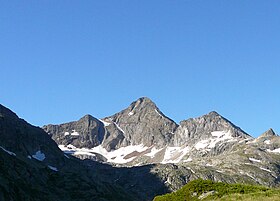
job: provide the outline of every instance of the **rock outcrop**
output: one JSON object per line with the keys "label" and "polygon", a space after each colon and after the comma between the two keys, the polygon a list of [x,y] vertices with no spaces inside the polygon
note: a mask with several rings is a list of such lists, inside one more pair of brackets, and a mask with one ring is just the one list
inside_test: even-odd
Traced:
{"label": "rock outcrop", "polygon": [[111,116],[99,120],[89,115],[87,115],[78,121],[57,125],[48,125],[43,127],[62,149],[68,153],[72,153],[76,156],[83,159],[88,158],[95,160],[109,162],[115,164],[126,164],[130,166],[137,164],[170,163],[176,163],[191,160],[191,158],[214,155],[218,155],[231,150],[233,146],[243,140],[251,140],[252,137],[216,112],[211,112],[203,116],[182,121],[179,126],[172,120],[164,115],[155,104],[149,98],[143,97],[130,104],[129,107]]}
{"label": "rock outcrop", "polygon": [[[123,146],[144,144],[142,145],[146,146],[150,146],[154,145],[157,147],[162,147],[170,143],[175,131],[178,126],[174,121],[165,116],[153,102],[149,98],[143,97],[134,102],[126,109],[122,111],[111,116],[102,119],[109,125],[105,127],[112,132],[110,134],[117,136],[121,136],[119,141],[118,146],[110,146],[111,142],[115,145],[114,141],[108,137],[104,139],[104,144],[114,149],[119,148]],[[118,128],[118,131],[112,131],[112,126]]]}

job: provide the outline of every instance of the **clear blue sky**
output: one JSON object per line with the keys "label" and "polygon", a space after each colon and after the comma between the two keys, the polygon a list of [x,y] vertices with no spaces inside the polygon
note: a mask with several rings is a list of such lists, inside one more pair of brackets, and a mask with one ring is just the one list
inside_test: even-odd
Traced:
{"label": "clear blue sky", "polygon": [[63,1],[59,0],[45,1],[32,0],[10,1],[0,1],[0,103],[8,107],[32,124],[40,126],[50,123],[56,124],[78,119],[87,113],[99,118],[108,116],[125,108],[133,101],[143,96],[150,97],[166,115],[178,122],[191,117],[196,117],[215,110],[252,135],[257,136],[271,127],[279,134],[280,130],[280,2],[276,0],[218,0],[214,1],[196,0],[136,0]]}

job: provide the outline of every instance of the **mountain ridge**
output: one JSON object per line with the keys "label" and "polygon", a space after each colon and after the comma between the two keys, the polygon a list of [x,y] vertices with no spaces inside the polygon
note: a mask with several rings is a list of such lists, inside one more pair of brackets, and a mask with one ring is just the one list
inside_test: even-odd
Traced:
{"label": "mountain ridge", "polygon": [[[115,117],[120,121],[109,122],[86,115],[77,121],[43,128],[49,133],[45,133],[41,128],[32,126],[22,119],[14,118],[15,113],[11,113],[3,107],[0,114],[0,163],[6,162],[0,168],[5,168],[0,172],[0,176],[5,182],[0,184],[0,188],[5,191],[5,195],[0,194],[0,198],[11,195],[23,197],[26,193],[32,195],[32,185],[36,187],[36,198],[44,191],[53,200],[89,200],[93,198],[102,200],[135,200],[150,201],[156,195],[177,190],[190,181],[200,178],[231,183],[259,184],[272,187],[280,186],[280,137],[269,129],[262,138],[253,138],[246,133],[231,124],[215,113],[209,113],[200,117],[189,119],[178,126],[169,121],[154,110],[154,106],[150,105],[146,110],[135,111],[135,114],[129,116],[129,110]],[[141,138],[145,138],[144,131],[155,131],[159,128],[158,134],[182,137],[174,144],[173,138],[163,138],[167,144],[159,142],[158,146],[151,144],[149,138],[146,145],[141,142],[133,144],[127,140],[127,144],[123,143],[125,138],[132,137],[135,130],[140,131],[132,127],[119,127],[118,123],[130,118],[134,116],[134,122],[141,120],[139,129],[143,126]],[[81,186],[72,185],[72,180],[81,182]],[[15,183],[16,175],[20,175],[19,184]],[[33,180],[27,178],[34,169]],[[177,126],[174,133],[164,132],[172,130]],[[19,195],[15,191],[18,188],[22,191]],[[10,114],[11,118],[6,118],[7,114]],[[108,144],[112,148],[106,150]],[[53,187],[46,186],[47,182]],[[178,131],[180,127],[184,132]],[[163,126],[157,128],[158,124]],[[103,140],[97,138],[102,136]],[[157,144],[157,139],[153,140]]]}
{"label": "mountain ridge", "polygon": [[[56,137],[52,137],[60,146],[64,151],[73,152],[77,156],[83,158],[88,158],[105,162],[119,163],[128,165],[160,163],[176,163],[189,160],[193,157],[198,157],[204,155],[218,155],[231,150],[232,146],[240,141],[245,139],[250,140],[254,139],[250,135],[214,110],[202,116],[181,121],[179,125],[174,121],[162,113],[153,101],[146,97],[141,97],[119,112],[101,119],[98,119],[90,115],[86,115],[79,120],[59,125],[48,125],[43,127],[46,132],[51,134],[55,133]],[[90,118],[94,123],[92,128],[78,124],[84,118]],[[87,144],[83,142],[89,138],[96,139]],[[120,154],[124,156],[119,157]]]}

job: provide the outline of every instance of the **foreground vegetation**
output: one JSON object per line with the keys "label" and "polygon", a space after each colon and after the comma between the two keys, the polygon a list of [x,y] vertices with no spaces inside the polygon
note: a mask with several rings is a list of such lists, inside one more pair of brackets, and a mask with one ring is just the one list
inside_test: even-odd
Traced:
{"label": "foreground vegetation", "polygon": [[183,187],[179,190],[175,192],[168,194],[160,196],[155,197],[153,201],[195,201],[199,200],[208,201],[212,200],[225,201],[233,201],[237,200],[250,201],[280,201],[280,190],[268,188],[267,187],[250,185],[238,184],[228,184],[220,182],[215,182],[208,180],[199,179],[190,182]]}

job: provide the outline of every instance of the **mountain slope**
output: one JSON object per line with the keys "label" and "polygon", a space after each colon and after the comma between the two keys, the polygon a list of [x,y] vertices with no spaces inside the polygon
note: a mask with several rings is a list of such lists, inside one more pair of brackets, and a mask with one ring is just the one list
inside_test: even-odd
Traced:
{"label": "mountain slope", "polygon": [[279,200],[280,190],[274,189],[270,189],[266,187],[240,184],[230,184],[219,182],[215,182],[208,180],[201,180],[201,179],[190,182],[179,190],[170,194],[155,197],[153,201],[183,201],[187,200],[191,201],[198,200],[252,200],[252,197],[254,197],[254,200],[267,200],[272,197],[274,201],[275,200]]}
{"label": "mountain slope", "polygon": [[101,144],[103,140],[105,132],[103,123],[90,115],[85,115],[85,116],[80,119],[80,120],[62,124],[60,125],[47,125],[43,127],[44,130],[48,133],[49,133],[53,140],[54,140],[59,144],[71,144],[76,147],[79,148],[85,147],[88,148],[92,148]]}
{"label": "mountain slope", "polygon": [[[134,102],[127,108],[111,116],[98,120],[100,128],[96,129],[95,136],[102,136],[103,140],[91,146],[82,146],[82,141],[76,147],[69,141],[58,141],[54,138],[64,152],[83,159],[88,158],[92,160],[110,164],[114,166],[129,167],[137,171],[146,165],[150,168],[142,174],[138,175],[132,169],[130,173],[136,180],[150,176],[158,178],[152,181],[158,184],[153,192],[177,190],[187,183],[198,178],[208,179],[230,183],[240,183],[259,184],[269,186],[279,186],[280,165],[280,137],[275,134],[271,129],[256,139],[252,137],[237,126],[216,112],[211,112],[203,116],[182,121],[178,125],[163,114],[149,98],[140,98]],[[73,122],[71,129],[80,131],[80,121]],[[70,132],[62,129],[58,135],[65,136],[65,132]],[[98,132],[104,128],[104,135]],[[53,135],[51,129],[48,129],[49,135]],[[76,136],[66,135],[79,140]],[[142,189],[142,187],[136,185],[138,189]],[[55,125],[61,128],[62,125]]]}
{"label": "mountain slope", "polygon": [[[190,143],[195,143],[201,140],[209,139],[210,138],[214,135],[215,136],[212,132],[223,131],[228,134],[228,131],[231,137],[236,137],[245,139],[246,138],[252,138],[249,135],[229,121],[217,113],[217,112],[214,111],[202,116],[197,118],[193,118],[186,120],[180,122],[180,127],[177,129],[174,140],[174,145],[177,146],[181,146],[187,141]],[[217,133],[216,132],[216,136],[220,134],[221,133]]]}
{"label": "mountain slope", "polygon": [[[102,119],[109,124],[115,124],[123,134],[124,138],[120,145],[120,146],[137,145],[142,144],[148,147],[154,145],[157,147],[163,147],[169,143],[175,131],[178,126],[175,122],[164,115],[152,101],[148,98],[144,97],[145,98],[141,98],[134,102],[126,109],[109,117]],[[110,144],[110,140],[108,143],[106,138],[104,144]]]}
{"label": "mountain slope", "polygon": [[36,200],[44,201],[61,200],[69,201],[88,200],[101,200],[105,201],[116,200],[137,200],[125,192],[122,187],[116,184],[111,180],[107,179],[79,160],[63,154],[57,146],[55,142],[51,140],[50,136],[41,129],[33,126],[23,120],[18,118],[16,114],[0,104],[0,196],[0,200],[6,201],[15,200],[35,201]]}
{"label": "mountain slope", "polygon": [[22,119],[19,119],[17,115],[2,105],[0,105],[0,145],[3,151],[5,149],[15,153],[16,156],[20,157],[36,159],[46,164],[59,167],[63,165],[64,157],[63,153],[59,149],[56,144],[41,128],[32,126],[26,122]]}

